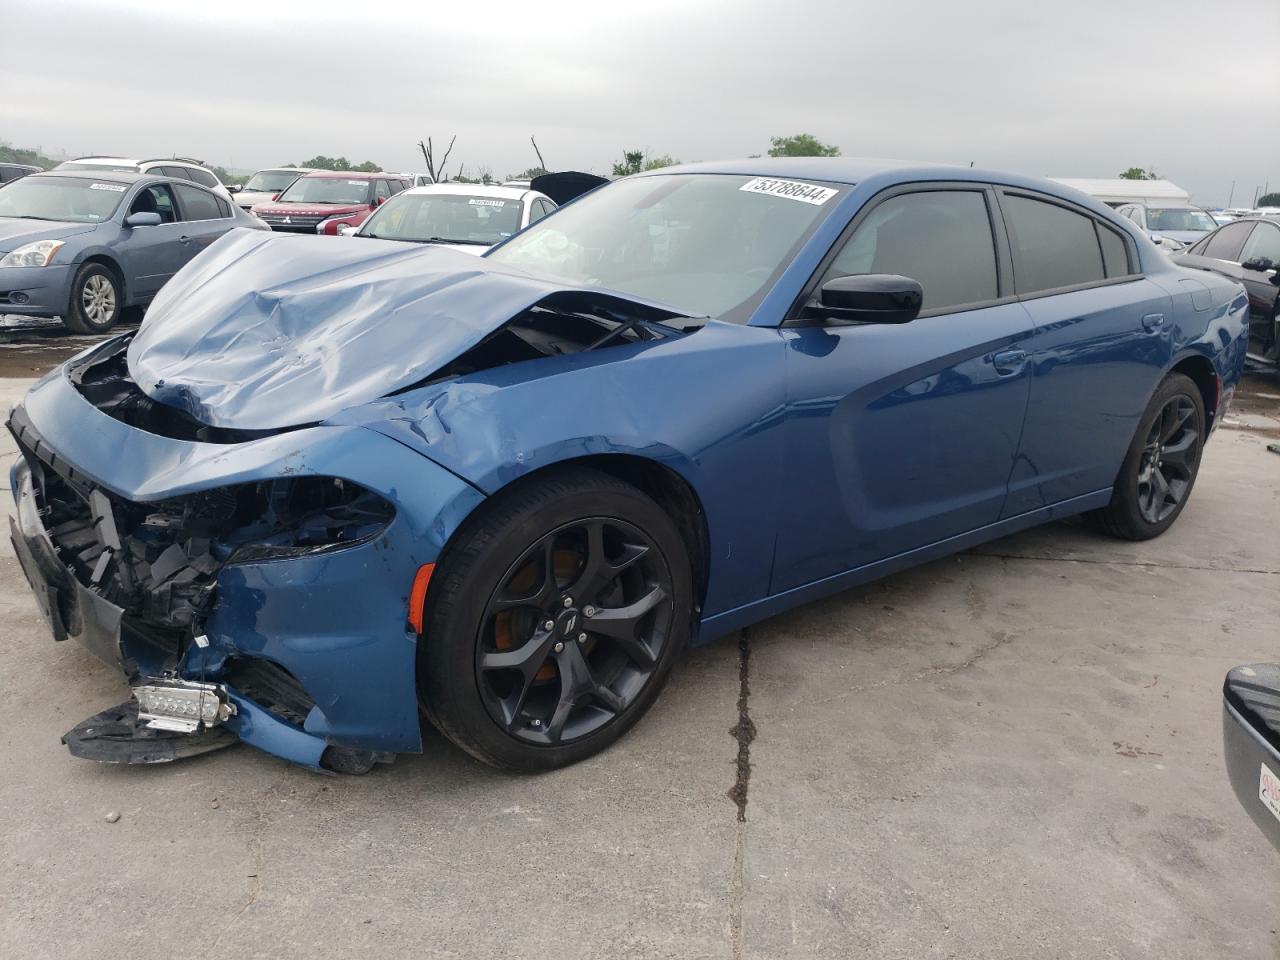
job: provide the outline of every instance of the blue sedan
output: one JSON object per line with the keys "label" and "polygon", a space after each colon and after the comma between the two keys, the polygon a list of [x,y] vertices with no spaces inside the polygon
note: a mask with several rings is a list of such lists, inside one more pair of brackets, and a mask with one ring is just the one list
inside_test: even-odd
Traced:
{"label": "blue sedan", "polygon": [[112,327],[128,306],[145,306],[181,267],[226,232],[237,227],[266,230],[267,226],[214,192],[192,182],[142,174],[99,171],[84,173],[58,171],[27,176],[0,189],[0,313],[47,317],[61,316],[68,327],[80,333],[100,333]]}
{"label": "blue sedan", "polygon": [[9,421],[23,454],[12,473],[17,551],[55,640],[74,636],[128,675],[132,699],[86,721],[63,738],[76,755],[129,762],[171,759],[240,740],[312,768],[357,772],[421,745],[420,710],[450,739],[480,760],[508,769],[542,770],[578,761],[618,739],[654,702],[680,652],[817,597],[1044,522],[1084,513],[1100,531],[1137,541],[1164,533],[1187,505],[1206,440],[1228,406],[1245,362],[1247,298],[1238,283],[1174,266],[1134,225],[1069,187],[997,172],[833,159],[774,159],[670,168],[601,186],[479,258],[437,247],[235,232],[216,243],[161,290],[140,330],[90,349],[38,383]]}

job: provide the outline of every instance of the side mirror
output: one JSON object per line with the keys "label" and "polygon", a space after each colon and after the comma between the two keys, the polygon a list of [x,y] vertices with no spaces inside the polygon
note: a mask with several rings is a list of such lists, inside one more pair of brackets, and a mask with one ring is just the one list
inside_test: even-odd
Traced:
{"label": "side mirror", "polygon": [[356,236],[360,228],[357,226],[345,225],[339,228],[339,235],[344,236]]}
{"label": "side mirror", "polygon": [[237,184],[231,184],[229,185],[224,185],[229,193],[234,194],[241,192],[244,186]]}
{"label": "side mirror", "polygon": [[390,198],[386,197],[378,197],[375,201],[375,206],[380,206],[384,204]]}
{"label": "side mirror", "polygon": [[135,227],[156,226],[162,224],[162,219],[159,213],[151,212],[138,212],[128,215],[124,221],[126,227]]}
{"label": "side mirror", "polygon": [[1277,265],[1275,261],[1263,256],[1257,256],[1245,261],[1240,264],[1242,268],[1250,270],[1263,272],[1277,269]]}
{"label": "side mirror", "polygon": [[808,315],[829,321],[855,323],[906,323],[916,318],[923,303],[923,288],[918,281],[903,276],[884,274],[862,274],[833,278],[823,285],[817,298],[811,300],[805,311]]}

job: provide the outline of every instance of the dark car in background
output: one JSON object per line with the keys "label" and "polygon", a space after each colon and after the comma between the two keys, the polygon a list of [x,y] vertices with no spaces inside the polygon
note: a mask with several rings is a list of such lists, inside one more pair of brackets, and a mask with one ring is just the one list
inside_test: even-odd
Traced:
{"label": "dark car in background", "polygon": [[1251,218],[1238,220],[1222,226],[1195,244],[1177,260],[1180,266],[1216,273],[1242,283],[1247,292],[1249,301],[1249,355],[1253,360],[1280,365],[1280,315],[1277,310],[1280,288],[1280,222],[1271,218]]}
{"label": "dark car in background", "polygon": [[36,173],[42,172],[42,168],[32,165],[6,162],[0,164],[0,185],[8,183]]}
{"label": "dark car in background", "polygon": [[266,229],[261,222],[212,190],[185,180],[129,172],[68,170],[34,174],[0,188],[0,313],[61,318],[70,329],[84,334],[108,330],[128,307],[148,304],[165,282],[198,253],[234,227]]}
{"label": "dark car in background", "polygon": [[297,178],[274,201],[253,206],[253,212],[275,231],[337,236],[343,227],[357,227],[381,204],[410,186],[412,180],[406,175],[383,173],[315,172]]}

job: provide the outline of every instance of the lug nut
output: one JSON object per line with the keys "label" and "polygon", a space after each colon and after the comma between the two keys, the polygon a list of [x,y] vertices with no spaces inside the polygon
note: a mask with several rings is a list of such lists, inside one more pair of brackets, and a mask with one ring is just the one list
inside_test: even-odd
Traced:
{"label": "lug nut", "polygon": [[548,620],[543,623],[543,629],[547,631],[551,631],[554,627],[554,623],[552,620]]}
{"label": "lug nut", "polygon": [[540,727],[542,722],[538,719],[535,718],[530,721],[530,725],[533,727]]}
{"label": "lug nut", "polygon": [[586,643],[588,638],[587,634],[584,632],[579,634],[577,639],[579,643]]}
{"label": "lug nut", "polygon": [[584,615],[588,617],[593,617],[596,612],[596,607],[587,604],[583,611]]}
{"label": "lug nut", "polygon": [[567,609],[573,607],[573,600],[571,596],[566,596],[563,600],[563,607]]}
{"label": "lug nut", "polygon": [[563,651],[564,647],[564,642],[557,642],[554,646],[554,652],[559,653]]}

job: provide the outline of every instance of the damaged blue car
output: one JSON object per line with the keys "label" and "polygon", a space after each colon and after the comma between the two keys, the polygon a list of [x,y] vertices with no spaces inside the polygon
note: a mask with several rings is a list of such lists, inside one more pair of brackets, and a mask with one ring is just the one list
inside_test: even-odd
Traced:
{"label": "damaged blue car", "polygon": [[600,186],[479,258],[436,246],[232,231],[163,287],[140,329],[86,351],[35,385],[8,423],[23,453],[12,472],[14,546],[55,640],[75,637],[129,678],[130,700],[83,722],[63,738],[76,756],[157,763],[240,741],[314,769],[355,772],[421,747],[422,717],[479,760],[512,770],[544,770],[580,760],[614,742],[652,706],[681,651],[823,595],[1043,522],[1083,513],[1106,534],[1144,540],[1166,531],[1189,502],[1205,442],[1230,401],[1244,362],[1248,300],[1238,283],[1173,265],[1143,233],[1099,203],[1056,183],[978,170],[833,159],[773,159],[670,168]]}

